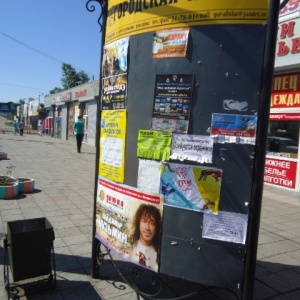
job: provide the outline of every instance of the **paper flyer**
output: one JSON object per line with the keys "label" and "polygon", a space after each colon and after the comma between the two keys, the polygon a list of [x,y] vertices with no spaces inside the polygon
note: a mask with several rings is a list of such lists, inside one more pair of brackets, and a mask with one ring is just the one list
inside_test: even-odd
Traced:
{"label": "paper flyer", "polygon": [[127,115],[125,110],[111,110],[109,111],[102,111],[101,120],[100,150],[99,167],[99,173],[100,175],[112,180],[123,183],[124,182],[125,158],[126,125],[127,119]]}
{"label": "paper flyer", "polygon": [[102,98],[102,110],[126,109],[127,82],[127,58],[128,50],[129,38],[124,38],[111,43],[104,46],[104,50],[102,69],[102,89],[103,93]]}
{"label": "paper flyer", "polygon": [[165,199],[164,201],[166,205],[197,211],[218,213],[219,209],[221,187],[222,181],[222,170],[220,169],[191,165],[163,162],[163,169],[161,174],[160,193],[164,195]]}
{"label": "paper flyer", "polygon": [[161,230],[163,211],[163,196],[159,194],[147,193],[126,185],[118,184],[109,180],[99,177],[97,193],[96,222],[96,238],[124,259],[128,260],[154,271],[158,271],[161,239]]}
{"label": "paper flyer", "polygon": [[181,57],[185,57],[187,49],[189,32],[189,28],[175,28],[177,29],[162,30],[156,31],[153,37],[153,51],[152,58],[162,58]]}
{"label": "paper flyer", "polygon": [[205,214],[203,218],[203,224],[202,237],[205,238],[224,241],[235,243],[245,244],[247,232],[248,220],[248,215],[246,214],[234,213],[221,211],[218,215],[210,214]]}
{"label": "paper flyer", "polygon": [[146,192],[157,193],[159,192],[160,178],[160,167],[161,163],[159,161],[143,159],[139,159],[138,179],[137,180],[137,188],[142,191]]}
{"label": "paper flyer", "polygon": [[172,137],[172,133],[167,131],[143,130],[139,130],[138,139],[137,152],[137,156],[141,158],[146,158],[158,160],[168,160],[170,156],[171,152]]}
{"label": "paper flyer", "polygon": [[195,161],[199,163],[212,163],[212,159],[213,143],[214,141],[212,137],[208,136],[195,135],[179,134],[174,133],[172,140],[172,150],[170,158],[173,159],[184,161],[184,160]]}
{"label": "paper flyer", "polygon": [[152,129],[157,130],[164,130],[182,133],[187,133],[188,129],[191,107],[194,75],[190,74],[170,74],[168,75],[156,75],[155,91],[152,117]]}
{"label": "paper flyer", "polygon": [[251,144],[255,144],[256,133],[257,123],[257,116],[253,115],[242,115],[220,114],[214,113],[213,115],[212,113],[211,133],[217,143],[234,143]]}

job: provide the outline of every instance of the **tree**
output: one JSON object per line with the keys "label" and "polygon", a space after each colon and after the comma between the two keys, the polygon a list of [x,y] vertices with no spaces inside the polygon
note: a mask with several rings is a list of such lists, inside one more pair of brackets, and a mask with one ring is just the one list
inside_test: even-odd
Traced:
{"label": "tree", "polygon": [[50,94],[53,94],[61,92],[63,89],[58,87],[56,87],[49,91]]}
{"label": "tree", "polygon": [[75,68],[73,67],[69,64],[63,63],[62,65],[62,69],[63,75],[61,80],[62,82],[63,88],[64,90],[67,89],[74,87],[78,85],[83,84],[89,81],[90,79],[89,77],[84,71],[76,72]]}
{"label": "tree", "polygon": [[11,114],[10,119],[14,119],[12,118],[17,115],[18,104],[10,101],[11,102],[8,102],[10,106],[10,112]]}

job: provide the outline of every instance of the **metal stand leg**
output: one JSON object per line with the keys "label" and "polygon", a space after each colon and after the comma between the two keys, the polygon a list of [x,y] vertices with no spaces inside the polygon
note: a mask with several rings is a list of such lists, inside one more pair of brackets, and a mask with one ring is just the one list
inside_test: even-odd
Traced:
{"label": "metal stand leg", "polygon": [[[133,267],[130,273],[130,281],[125,278],[119,269],[114,260],[109,249],[104,245],[100,241],[97,250],[97,262],[100,270],[103,263],[106,255],[116,270],[118,274],[127,285],[134,290],[137,296],[137,299],[148,299],[157,300],[162,298],[159,298],[160,294],[161,294],[164,283],[157,273],[153,272],[149,270],[140,270],[143,268]],[[147,278],[140,278],[146,272],[151,274],[150,279],[150,284],[154,288],[154,292],[150,294],[144,292],[140,290],[135,282],[139,279],[145,280],[149,280],[149,276],[144,276]],[[197,295],[204,290],[199,291],[201,292],[195,291],[183,296],[172,298],[163,298],[165,300],[171,300],[188,299]]]}

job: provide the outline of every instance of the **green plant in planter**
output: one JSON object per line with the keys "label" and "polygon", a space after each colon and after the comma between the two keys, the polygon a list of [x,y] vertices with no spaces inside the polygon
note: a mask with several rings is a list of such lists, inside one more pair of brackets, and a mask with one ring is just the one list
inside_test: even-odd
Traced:
{"label": "green plant in planter", "polygon": [[12,171],[15,167],[14,165],[10,164],[6,167],[6,174],[4,175],[0,175],[0,186],[8,186],[15,182],[16,181],[18,180],[12,177]]}
{"label": "green plant in planter", "polygon": [[5,168],[7,169],[6,174],[7,175],[0,175],[0,199],[10,199],[15,197],[19,194],[19,190],[18,179],[11,177],[13,168],[15,168],[16,167],[11,164],[10,164]]}

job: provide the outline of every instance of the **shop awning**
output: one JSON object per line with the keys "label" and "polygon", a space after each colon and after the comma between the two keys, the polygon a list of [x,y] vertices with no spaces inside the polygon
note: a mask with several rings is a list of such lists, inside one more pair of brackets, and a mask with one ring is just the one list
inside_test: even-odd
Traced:
{"label": "shop awning", "polygon": [[80,103],[81,102],[85,102],[93,99],[89,96],[85,96],[87,97],[81,97],[78,99]]}
{"label": "shop awning", "polygon": [[63,102],[59,102],[55,103],[55,105],[56,107],[65,105],[67,103]]}

